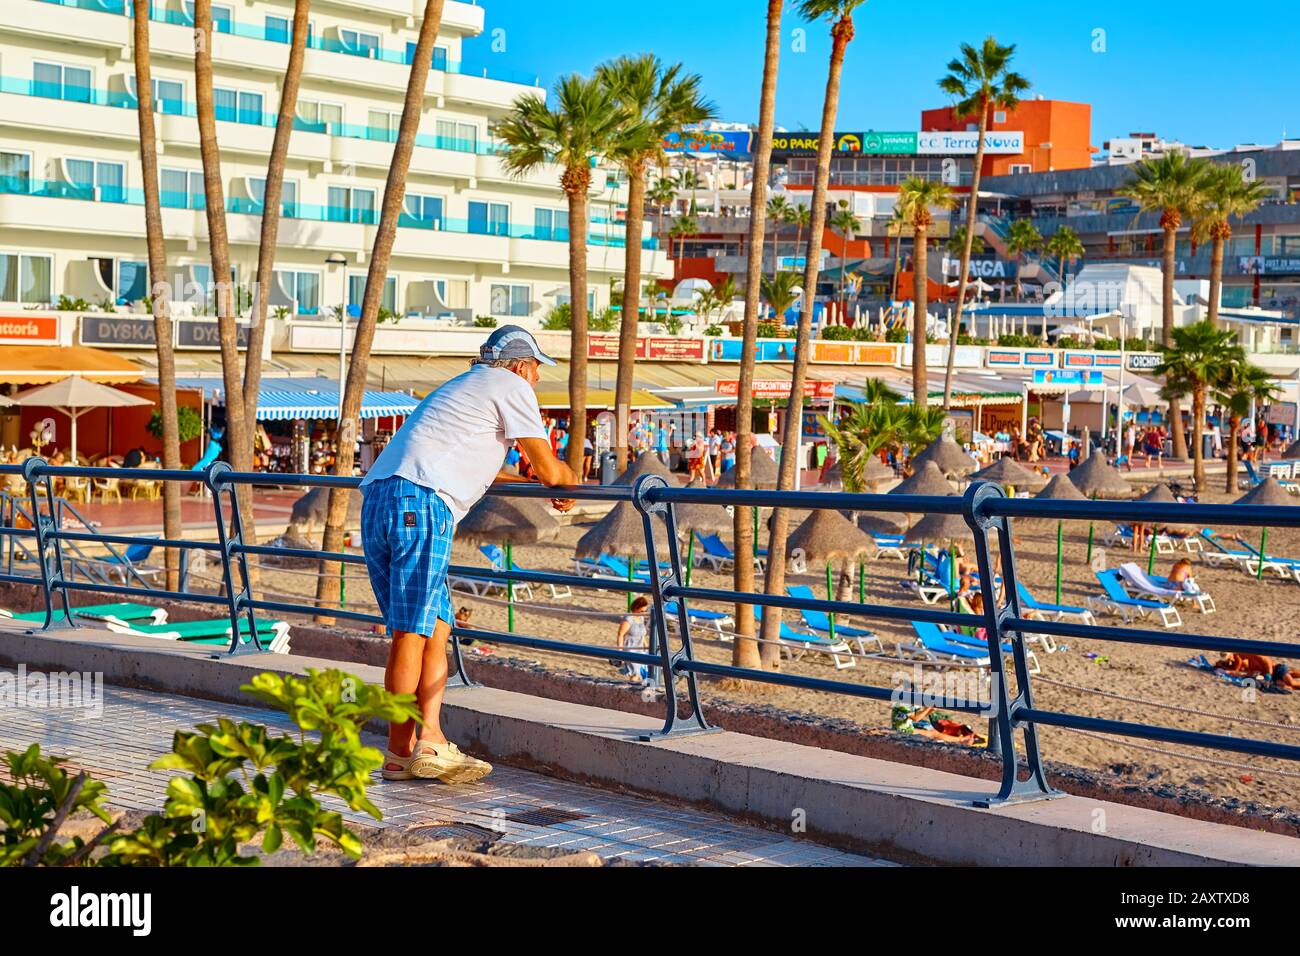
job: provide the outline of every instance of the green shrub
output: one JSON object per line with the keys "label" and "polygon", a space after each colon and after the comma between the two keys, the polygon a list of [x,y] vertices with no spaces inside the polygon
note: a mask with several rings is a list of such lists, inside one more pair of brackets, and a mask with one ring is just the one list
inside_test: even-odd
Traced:
{"label": "green shrub", "polygon": [[664,320],[663,324],[667,333],[674,336],[678,335],[681,331],[683,324],[681,317],[669,314]]}
{"label": "green shrub", "polygon": [[611,307],[606,308],[592,313],[589,320],[589,330],[599,332],[609,332],[617,330],[621,323],[621,312]]}
{"label": "green shrub", "polygon": [[543,320],[541,328],[547,330],[572,330],[572,311],[570,303],[562,303],[552,308]]}
{"label": "green shrub", "polygon": [[479,328],[495,328],[498,324],[496,317],[486,316],[476,316],[473,321],[473,326]]}
{"label": "green shrub", "polygon": [[1043,340],[1038,335],[1024,335],[1017,333],[1005,333],[998,336],[997,345],[1001,347],[1022,348],[1039,348],[1044,346]]}
{"label": "green shrub", "polygon": [[88,311],[90,307],[89,303],[83,298],[78,297],[74,299],[70,298],[66,295],[60,295],[55,306],[58,311]]}
{"label": "green shrub", "polygon": [[830,325],[822,328],[820,332],[820,338],[827,341],[847,341],[855,339],[855,329],[841,325]]}
{"label": "green shrub", "polygon": [[757,336],[760,338],[775,338],[779,337],[779,331],[776,323],[768,321],[760,321],[757,325]]}
{"label": "green shrub", "polygon": [[891,343],[903,343],[907,341],[909,330],[906,326],[897,326],[887,330],[885,341]]}
{"label": "green shrub", "polygon": [[725,331],[722,326],[715,324],[711,324],[704,329],[704,335],[713,337],[722,336]]}
{"label": "green shrub", "polygon": [[[201,414],[193,408],[186,406],[177,408],[178,438],[181,444],[199,437],[202,433],[203,423]],[[163,437],[162,416],[160,410],[155,409],[146,427],[147,431],[161,442]]]}

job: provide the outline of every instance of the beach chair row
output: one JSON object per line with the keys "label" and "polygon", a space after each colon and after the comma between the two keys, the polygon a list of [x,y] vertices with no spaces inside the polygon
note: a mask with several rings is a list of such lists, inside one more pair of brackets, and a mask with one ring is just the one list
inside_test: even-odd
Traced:
{"label": "beach chair row", "polygon": [[[74,607],[77,619],[98,623],[114,633],[168,640],[197,645],[226,646],[230,645],[231,625],[228,617],[169,623],[167,610],[148,605],[124,602]],[[258,637],[264,648],[274,653],[288,653],[290,639],[290,626],[287,622],[259,619],[256,625]],[[0,608],[0,618],[37,625],[44,624],[46,617],[45,611],[19,613]],[[247,618],[240,618],[241,643],[249,643]],[[56,621],[62,620],[65,614],[57,609],[53,616]]]}

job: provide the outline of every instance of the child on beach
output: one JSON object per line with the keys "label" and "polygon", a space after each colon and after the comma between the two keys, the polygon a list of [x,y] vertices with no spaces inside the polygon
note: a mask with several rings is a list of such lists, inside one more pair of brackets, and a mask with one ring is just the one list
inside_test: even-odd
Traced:
{"label": "child on beach", "polygon": [[[643,651],[649,649],[648,620],[649,598],[641,594],[632,603],[629,613],[620,624],[616,639],[617,646],[620,650],[635,651]],[[620,672],[646,686],[651,685],[650,668],[646,664],[618,663]]]}

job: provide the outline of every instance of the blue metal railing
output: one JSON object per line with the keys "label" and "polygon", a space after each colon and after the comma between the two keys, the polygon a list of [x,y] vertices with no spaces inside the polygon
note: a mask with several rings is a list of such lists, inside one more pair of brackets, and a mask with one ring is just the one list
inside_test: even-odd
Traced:
{"label": "blue metal railing", "polygon": [[[973,482],[961,497],[732,490],[674,487],[650,474],[630,486],[589,486],[561,489],[515,484],[491,488],[488,494],[546,499],[559,495],[587,501],[630,502],[642,517],[649,580],[595,579],[560,573],[452,565],[451,576],[504,584],[549,584],[609,592],[647,594],[652,600],[650,650],[633,651],[478,628],[453,627],[451,647],[458,677],[471,685],[460,647],[464,639],[647,665],[660,675],[665,693],[664,735],[709,731],[696,684],[697,675],[720,676],[883,701],[916,701],[915,691],[726,665],[696,659],[688,601],[726,602],[748,615],[751,606],[819,611],[839,615],[986,629],[991,695],[988,700],[945,700],[943,706],[990,720],[990,750],[1001,755],[1002,779],[998,795],[976,802],[988,806],[1058,796],[1047,781],[1038,743],[1038,727],[1049,726],[1300,761],[1300,746],[1049,710],[1034,705],[1025,639],[1030,634],[1300,659],[1300,643],[1028,619],[1022,610],[1011,530],[1015,518],[1269,527],[1300,527],[1300,508],[1293,506],[1192,505],[1143,502],[1010,499],[995,484]],[[1001,594],[984,588],[984,611],[976,614],[886,603],[849,602],[686,586],[675,508],[688,504],[960,515],[972,533],[981,581],[1003,580]],[[212,495],[217,542],[174,541],[64,529],[51,479],[58,477],[142,479],[194,483],[195,472],[50,466],[40,459],[0,467],[0,475],[21,475],[28,487],[28,529],[20,528],[0,501],[0,537],[33,539],[39,577],[7,566],[0,580],[39,587],[47,614],[45,628],[77,626],[69,594],[84,590],[222,605],[232,621],[230,654],[262,651],[254,619],[256,612],[296,613],[383,625],[381,616],[354,610],[258,598],[250,585],[248,556],[272,555],[320,560],[326,574],[331,563],[364,564],[362,555],[244,544],[239,489],[257,485],[356,489],[361,479],[330,476],[237,473],[220,461],[200,474]],[[223,590],[221,594],[75,581],[66,568],[64,544],[96,542],[207,550],[220,556]],[[667,602],[675,602],[676,642],[667,628]],[[247,642],[240,644],[240,616],[248,617]],[[1010,656],[1015,692],[1010,691],[1004,653]],[[1023,734],[1023,751],[1017,749],[1016,730]],[[1030,773],[1019,780],[1021,759]]]}

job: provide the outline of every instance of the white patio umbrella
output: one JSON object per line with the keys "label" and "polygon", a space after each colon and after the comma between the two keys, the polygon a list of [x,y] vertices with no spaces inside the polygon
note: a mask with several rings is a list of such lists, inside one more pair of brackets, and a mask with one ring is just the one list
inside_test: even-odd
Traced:
{"label": "white patio umbrella", "polygon": [[127,407],[155,404],[148,400],[108,386],[90,381],[74,375],[56,382],[24,391],[12,396],[13,402],[21,406],[47,407],[67,415],[71,423],[71,449],[73,461],[77,461],[77,427],[79,418],[93,408],[108,407]]}
{"label": "white patio umbrella", "polygon": [[1126,386],[1123,393],[1124,400],[1126,404],[1142,407],[1155,407],[1165,404],[1160,396],[1159,388],[1154,385],[1139,381]]}

